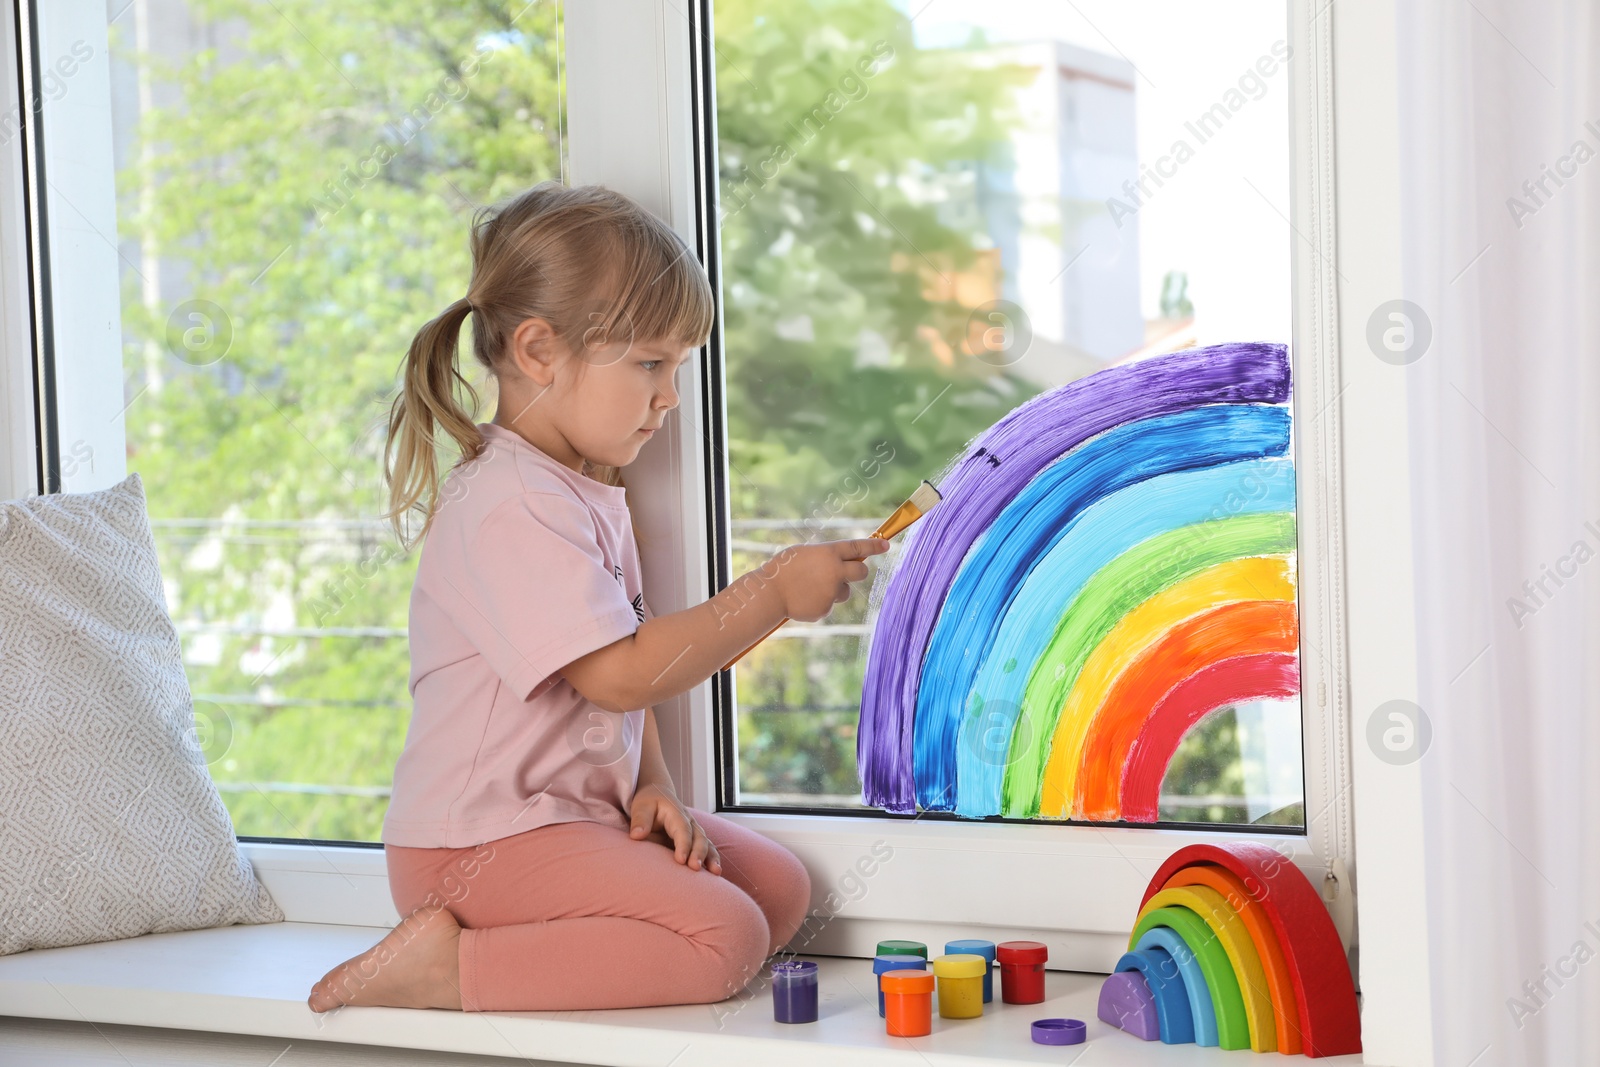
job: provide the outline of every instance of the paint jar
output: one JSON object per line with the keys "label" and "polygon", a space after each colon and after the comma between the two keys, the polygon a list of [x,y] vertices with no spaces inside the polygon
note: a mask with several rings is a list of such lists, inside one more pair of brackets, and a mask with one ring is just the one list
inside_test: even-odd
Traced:
{"label": "paint jar", "polygon": [[987,964],[983,979],[983,1003],[990,1003],[993,998],[993,966],[996,955],[996,944],[990,941],[975,939],[965,939],[947,942],[944,950],[946,954],[971,954],[983,956]]}
{"label": "paint jar", "polygon": [[906,1037],[926,1036],[931,1033],[932,1002],[935,989],[935,975],[927,970],[895,970],[884,972],[880,977],[886,1008],[886,1032],[889,1036]]}
{"label": "paint jar", "polygon": [[982,979],[988,967],[988,961],[981,956],[970,954],[947,954],[935,958],[931,964],[933,973],[937,980],[939,1015],[945,1018],[973,1018],[981,1016],[983,1012]]}
{"label": "paint jar", "polygon": [[873,963],[873,971],[878,989],[878,1009],[880,1018],[885,1017],[885,1008],[884,995],[879,977],[885,972],[893,970],[918,970],[926,968],[926,961],[924,957],[906,954],[886,954],[875,956]]}
{"label": "paint jar", "polygon": [[885,940],[879,942],[876,949],[875,955],[914,955],[926,960],[928,956],[927,946],[923,943],[909,940]]}
{"label": "paint jar", "polygon": [[1001,973],[1002,999],[1005,1003],[1022,1004],[1041,1003],[1045,998],[1045,967],[1048,951],[1044,943],[1027,940],[1017,940],[1001,943],[995,948]]}
{"label": "paint jar", "polygon": [[779,1023],[805,1023],[816,1022],[818,1018],[818,971],[816,962],[791,960],[774,963],[772,967],[774,1018]]}

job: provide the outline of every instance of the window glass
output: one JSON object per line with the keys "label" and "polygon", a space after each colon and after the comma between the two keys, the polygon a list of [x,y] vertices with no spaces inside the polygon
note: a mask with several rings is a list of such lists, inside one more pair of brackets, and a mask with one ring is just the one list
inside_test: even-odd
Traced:
{"label": "window glass", "polygon": [[[1287,8],[1278,0],[1211,5],[1173,0],[988,0],[984,3],[917,0],[718,0],[715,34],[731,550],[736,574],[789,541],[865,535],[971,440],[1029,397],[1115,365],[1195,346],[1291,339]],[[860,592],[820,624],[787,623],[735,668],[736,802],[750,806],[859,808],[857,730],[870,625],[868,597]],[[1298,826],[1304,821],[1299,697],[1247,701],[1213,710],[1185,733],[1160,788],[1160,821]]]}
{"label": "window glass", "polygon": [[[377,841],[393,769],[408,723],[407,603],[415,566],[379,517],[386,506],[381,467],[384,424],[398,369],[415,329],[464,293],[471,267],[466,235],[473,208],[564,171],[560,5],[515,3],[398,4],[380,0],[109,0],[117,243],[120,259],[127,467],[141,475],[210,768],[240,835]],[[52,190],[51,219],[72,218],[73,206]],[[70,110],[46,108],[46,143],[52,123],[72,121]]]}

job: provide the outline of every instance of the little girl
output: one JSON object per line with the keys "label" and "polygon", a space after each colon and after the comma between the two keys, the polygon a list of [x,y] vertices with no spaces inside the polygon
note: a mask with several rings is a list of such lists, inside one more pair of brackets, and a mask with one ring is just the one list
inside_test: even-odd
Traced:
{"label": "little girl", "polygon": [[[798,929],[810,905],[808,872],[790,852],[748,829],[679,801],[662,757],[652,706],[699,685],[784,618],[823,619],[869,573],[864,559],[889,547],[881,538],[791,546],[697,607],[655,618],[643,600],[639,558],[618,469],[630,463],[678,402],[676,372],[708,338],[715,312],[709,282],[675,232],[626,197],[603,189],[542,183],[474,217],[469,292],[421,329],[411,344],[391,418],[385,459],[394,521],[421,512],[423,545],[410,604],[410,688],[415,704],[382,832],[392,898],[404,920],[374,948],[332,969],[310,991],[313,1012],[350,1004],[485,1010],[566,1010],[715,1002],[738,992]],[[497,379],[494,421],[476,425],[459,395],[472,393],[457,365],[457,336],[470,313],[475,356]],[[439,428],[460,448],[462,458],[441,482],[435,460]]]}

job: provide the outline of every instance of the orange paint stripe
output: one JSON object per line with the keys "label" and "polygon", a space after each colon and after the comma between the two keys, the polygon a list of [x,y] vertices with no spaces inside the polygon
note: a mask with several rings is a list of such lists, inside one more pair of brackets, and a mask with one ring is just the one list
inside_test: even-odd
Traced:
{"label": "orange paint stripe", "polygon": [[1240,656],[1272,652],[1296,652],[1298,647],[1297,613],[1293,601],[1246,601],[1227,604],[1183,621],[1129,665],[1111,689],[1085,743],[1078,772],[1074,808],[1084,820],[1111,821],[1121,818],[1120,794],[1123,768],[1142,727],[1164,695],[1186,678],[1210,664]]}

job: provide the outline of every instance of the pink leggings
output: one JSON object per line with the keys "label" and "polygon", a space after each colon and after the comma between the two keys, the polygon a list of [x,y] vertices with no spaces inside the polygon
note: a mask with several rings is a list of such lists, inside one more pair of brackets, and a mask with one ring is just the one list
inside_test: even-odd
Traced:
{"label": "pink leggings", "polygon": [[809,906],[810,882],[802,863],[782,846],[715,814],[689,809],[721,853],[721,876],[677,862],[672,848],[652,839],[634,840],[623,830],[588,821],[555,823],[476,846],[460,848],[385,847],[391,896],[402,917],[429,903],[444,904],[462,928],[459,944],[460,996],[466,1011],[582,1010],[716,1002],[736,994],[800,928]]}

